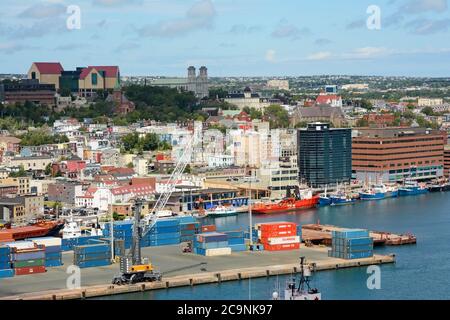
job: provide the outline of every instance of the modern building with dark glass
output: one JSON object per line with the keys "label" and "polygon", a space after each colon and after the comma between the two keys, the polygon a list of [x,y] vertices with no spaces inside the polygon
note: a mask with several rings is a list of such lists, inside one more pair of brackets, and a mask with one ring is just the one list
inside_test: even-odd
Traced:
{"label": "modern building with dark glass", "polygon": [[352,175],[352,146],[351,129],[343,128],[330,128],[329,123],[309,123],[307,129],[298,129],[298,155],[299,177],[301,183],[306,183],[313,187],[321,187],[338,183],[350,182]]}

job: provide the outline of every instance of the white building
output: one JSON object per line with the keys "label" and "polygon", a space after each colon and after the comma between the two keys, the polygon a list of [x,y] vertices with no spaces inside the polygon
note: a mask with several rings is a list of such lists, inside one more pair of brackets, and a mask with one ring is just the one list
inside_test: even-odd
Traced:
{"label": "white building", "polygon": [[234,162],[234,157],[230,155],[209,155],[208,158],[208,167],[215,168],[223,168],[232,166]]}
{"label": "white building", "polygon": [[419,98],[418,101],[418,106],[421,107],[431,107],[441,105],[443,104],[443,99],[438,99],[440,98],[435,99],[429,98]]}
{"label": "white building", "polygon": [[286,80],[272,79],[267,82],[267,87],[270,88],[274,88],[279,90],[283,90],[290,91],[289,80]]}

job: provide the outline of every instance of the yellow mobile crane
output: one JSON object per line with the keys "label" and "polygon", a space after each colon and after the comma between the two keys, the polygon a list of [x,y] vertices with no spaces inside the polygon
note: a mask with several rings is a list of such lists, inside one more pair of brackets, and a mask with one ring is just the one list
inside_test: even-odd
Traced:
{"label": "yellow mobile crane", "polygon": [[121,275],[114,277],[112,283],[117,285],[138,283],[143,282],[161,281],[163,275],[159,272],[154,270],[154,266],[150,263],[147,258],[142,258],[141,253],[141,244],[140,244],[142,235],[141,218],[141,213],[142,207],[145,201],[141,199],[137,199],[133,207],[134,217],[133,231],[132,246],[127,255],[120,258],[120,267]]}

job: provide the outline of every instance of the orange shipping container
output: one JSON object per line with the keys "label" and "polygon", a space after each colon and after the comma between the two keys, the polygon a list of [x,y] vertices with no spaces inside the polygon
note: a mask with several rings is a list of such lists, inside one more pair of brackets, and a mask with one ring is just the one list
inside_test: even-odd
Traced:
{"label": "orange shipping container", "polygon": [[277,223],[268,223],[260,224],[259,227],[262,233],[269,232],[286,231],[293,230],[295,233],[297,229],[297,224],[288,222],[281,222]]}
{"label": "orange shipping container", "polygon": [[202,226],[202,233],[211,232],[215,232],[217,230],[215,225],[205,225],[207,226]]}

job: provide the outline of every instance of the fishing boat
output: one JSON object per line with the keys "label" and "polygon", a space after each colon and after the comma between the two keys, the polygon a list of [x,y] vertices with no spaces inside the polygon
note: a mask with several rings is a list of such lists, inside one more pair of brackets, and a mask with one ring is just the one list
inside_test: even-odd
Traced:
{"label": "fishing boat", "polygon": [[261,202],[254,204],[252,211],[258,214],[267,214],[294,211],[301,209],[311,208],[316,206],[319,201],[319,195],[313,195],[312,190],[305,190],[301,191],[297,189],[294,196],[289,197],[285,198],[280,201],[273,203],[271,202],[267,203]]}
{"label": "fishing boat", "polygon": [[353,204],[356,203],[356,199],[353,198],[349,196],[344,193],[338,192],[338,193],[331,195],[330,196],[331,202],[331,206],[336,206]]}
{"label": "fishing boat", "polygon": [[[284,300],[294,301],[296,300],[311,301],[316,301],[321,300],[321,294],[317,288],[312,288],[310,284],[312,271],[310,266],[304,266],[305,257],[300,257],[300,277],[298,287],[297,284],[297,280],[295,277],[290,281],[287,282],[286,287],[284,291]],[[272,300],[280,300],[279,291],[274,291],[272,295]]]}
{"label": "fishing boat", "polygon": [[407,196],[424,194],[429,192],[428,188],[424,184],[420,184],[416,181],[406,181],[404,185],[405,186],[400,187],[398,192],[400,197],[401,196]]}
{"label": "fishing boat", "polygon": [[395,186],[387,186],[384,184],[378,184],[370,187],[364,190],[359,193],[360,199],[365,201],[376,200],[381,200],[383,199],[397,197],[399,194],[399,189]]}
{"label": "fishing boat", "polygon": [[450,191],[450,183],[441,180],[437,180],[432,182],[427,186],[429,192],[441,192]]}
{"label": "fishing boat", "polygon": [[319,198],[318,205],[321,207],[331,205],[332,202],[331,199],[327,193],[327,187],[325,187],[324,193],[319,194]]}
{"label": "fishing boat", "polygon": [[219,205],[215,207],[206,211],[206,216],[211,217],[221,217],[234,216],[238,214],[238,211],[234,208],[230,206],[227,206]]}

